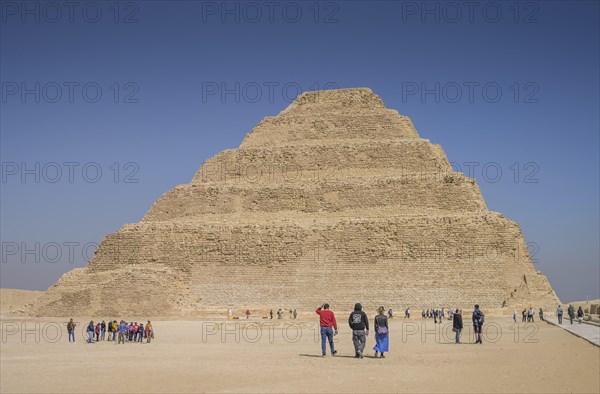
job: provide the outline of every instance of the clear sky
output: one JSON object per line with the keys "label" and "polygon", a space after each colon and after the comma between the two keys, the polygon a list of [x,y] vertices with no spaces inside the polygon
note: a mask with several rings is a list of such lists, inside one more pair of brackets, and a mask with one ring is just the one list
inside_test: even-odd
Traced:
{"label": "clear sky", "polygon": [[2,172],[1,194],[2,288],[45,289],[71,268],[83,266],[105,234],[116,231],[125,223],[138,222],[156,199],[176,185],[188,182],[203,162],[223,149],[237,147],[245,135],[265,116],[279,113],[301,91],[337,87],[369,87],[382,97],[387,106],[411,117],[421,136],[441,145],[456,168],[477,179],[489,208],[519,222],[538,269],[544,272],[563,301],[599,297],[599,204],[599,88],[599,1],[493,1],[489,2],[353,1],[294,2],[112,1],[54,2],[0,1],[1,150]]}

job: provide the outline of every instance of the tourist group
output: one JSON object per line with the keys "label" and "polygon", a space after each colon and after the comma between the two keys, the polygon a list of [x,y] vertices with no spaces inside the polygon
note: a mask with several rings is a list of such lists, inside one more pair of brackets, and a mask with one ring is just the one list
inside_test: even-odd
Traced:
{"label": "tourist group", "polygon": [[[122,319],[118,324],[116,320],[110,321],[104,321],[96,323],[90,321],[86,329],[88,343],[107,341],[117,342],[119,344],[127,342],[134,343],[132,342],[143,343],[144,338],[148,344],[154,337],[154,331],[151,321],[148,320],[146,324],[134,322],[127,323]],[[75,330],[77,323],[70,319],[67,325],[69,341],[75,343]]]}
{"label": "tourist group", "polygon": [[[355,358],[363,358],[366,341],[370,329],[369,320],[360,303],[356,303],[353,312],[349,315],[348,322],[349,326],[352,330],[352,339],[355,351]],[[322,357],[326,357],[326,345],[328,341],[331,353],[334,357],[337,353],[334,346],[333,336],[338,334],[338,327],[334,312],[329,309],[329,304],[325,303],[315,310],[320,318],[320,325]],[[389,333],[388,318],[393,315],[391,309],[388,312],[388,316],[385,315],[385,308],[382,306],[378,308],[378,313],[375,317],[373,323],[375,334],[374,358],[385,358],[385,353],[389,351]],[[484,313],[480,310],[479,305],[475,305],[472,315],[473,326],[476,339],[475,343],[482,344],[482,338],[481,334],[484,322]],[[460,343],[461,333],[463,327],[463,323],[461,310],[457,309],[451,309],[451,315],[456,343]],[[435,309],[430,313],[423,313],[423,317],[431,315],[437,321],[441,322],[444,315],[444,310],[439,310]],[[410,307],[405,312],[405,318],[410,318]]]}

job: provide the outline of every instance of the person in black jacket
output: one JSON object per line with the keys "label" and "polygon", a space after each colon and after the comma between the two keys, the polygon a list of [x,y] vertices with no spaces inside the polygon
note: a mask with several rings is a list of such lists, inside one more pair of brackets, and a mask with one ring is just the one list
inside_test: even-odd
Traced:
{"label": "person in black jacket", "polygon": [[457,309],[455,313],[453,315],[453,331],[455,331],[456,339],[456,343],[458,344],[462,343],[460,341],[461,331],[463,328],[463,322],[462,317],[461,310]]}
{"label": "person in black jacket", "polygon": [[579,324],[581,324],[584,316],[584,312],[581,306],[580,305],[577,311],[577,316]]}
{"label": "person in black jacket", "polygon": [[93,321],[90,321],[90,322],[86,330],[88,335],[88,343],[93,343],[93,339],[95,328]]}
{"label": "person in black jacket", "polygon": [[575,316],[575,310],[573,306],[571,305],[569,305],[568,309],[568,313],[570,320],[570,324],[573,324],[573,320]]}
{"label": "person in black jacket", "polygon": [[363,358],[363,353],[365,346],[366,340],[366,336],[368,336],[369,328],[369,322],[366,313],[362,311],[362,305],[358,302],[355,306],[354,311],[350,314],[349,319],[349,325],[353,332],[353,342],[356,354],[355,353],[355,358]]}
{"label": "person in black jacket", "polygon": [[473,326],[476,339],[476,343],[482,344],[482,329],[484,322],[484,316],[483,312],[479,309],[479,305],[475,305],[475,307],[472,316]]}

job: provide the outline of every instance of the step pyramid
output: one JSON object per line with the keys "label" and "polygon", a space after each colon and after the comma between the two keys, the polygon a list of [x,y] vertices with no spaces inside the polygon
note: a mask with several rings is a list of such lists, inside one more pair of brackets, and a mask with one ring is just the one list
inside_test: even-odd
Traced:
{"label": "step pyramid", "polygon": [[554,307],[558,300],[547,279],[533,268],[519,225],[488,209],[475,180],[453,171],[441,147],[419,137],[410,119],[385,105],[369,88],[305,92],[277,116],[264,118],[245,138],[239,148],[223,151],[204,163],[189,184],[179,185],[159,198],[139,223],[124,225],[120,230],[105,237],[87,266],[67,273],[30,307],[33,314],[49,316],[80,315],[120,316],[131,313],[158,316],[187,316],[199,311],[223,308],[262,308],[293,307],[308,311],[326,301],[344,310],[359,302],[372,310],[380,305],[410,306],[415,309],[434,307],[470,307],[477,302],[485,308],[507,308],[518,305]]}

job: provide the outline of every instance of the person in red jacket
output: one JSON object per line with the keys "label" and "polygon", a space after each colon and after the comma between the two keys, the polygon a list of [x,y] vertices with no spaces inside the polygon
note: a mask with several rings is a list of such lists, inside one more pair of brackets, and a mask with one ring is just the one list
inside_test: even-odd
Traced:
{"label": "person in red jacket", "polygon": [[334,313],[329,309],[329,304],[325,303],[320,307],[316,309],[316,313],[320,316],[320,325],[322,344],[322,357],[326,357],[326,338],[329,342],[332,356],[335,356],[337,353],[334,348],[333,336],[337,335],[338,331],[337,324]]}

